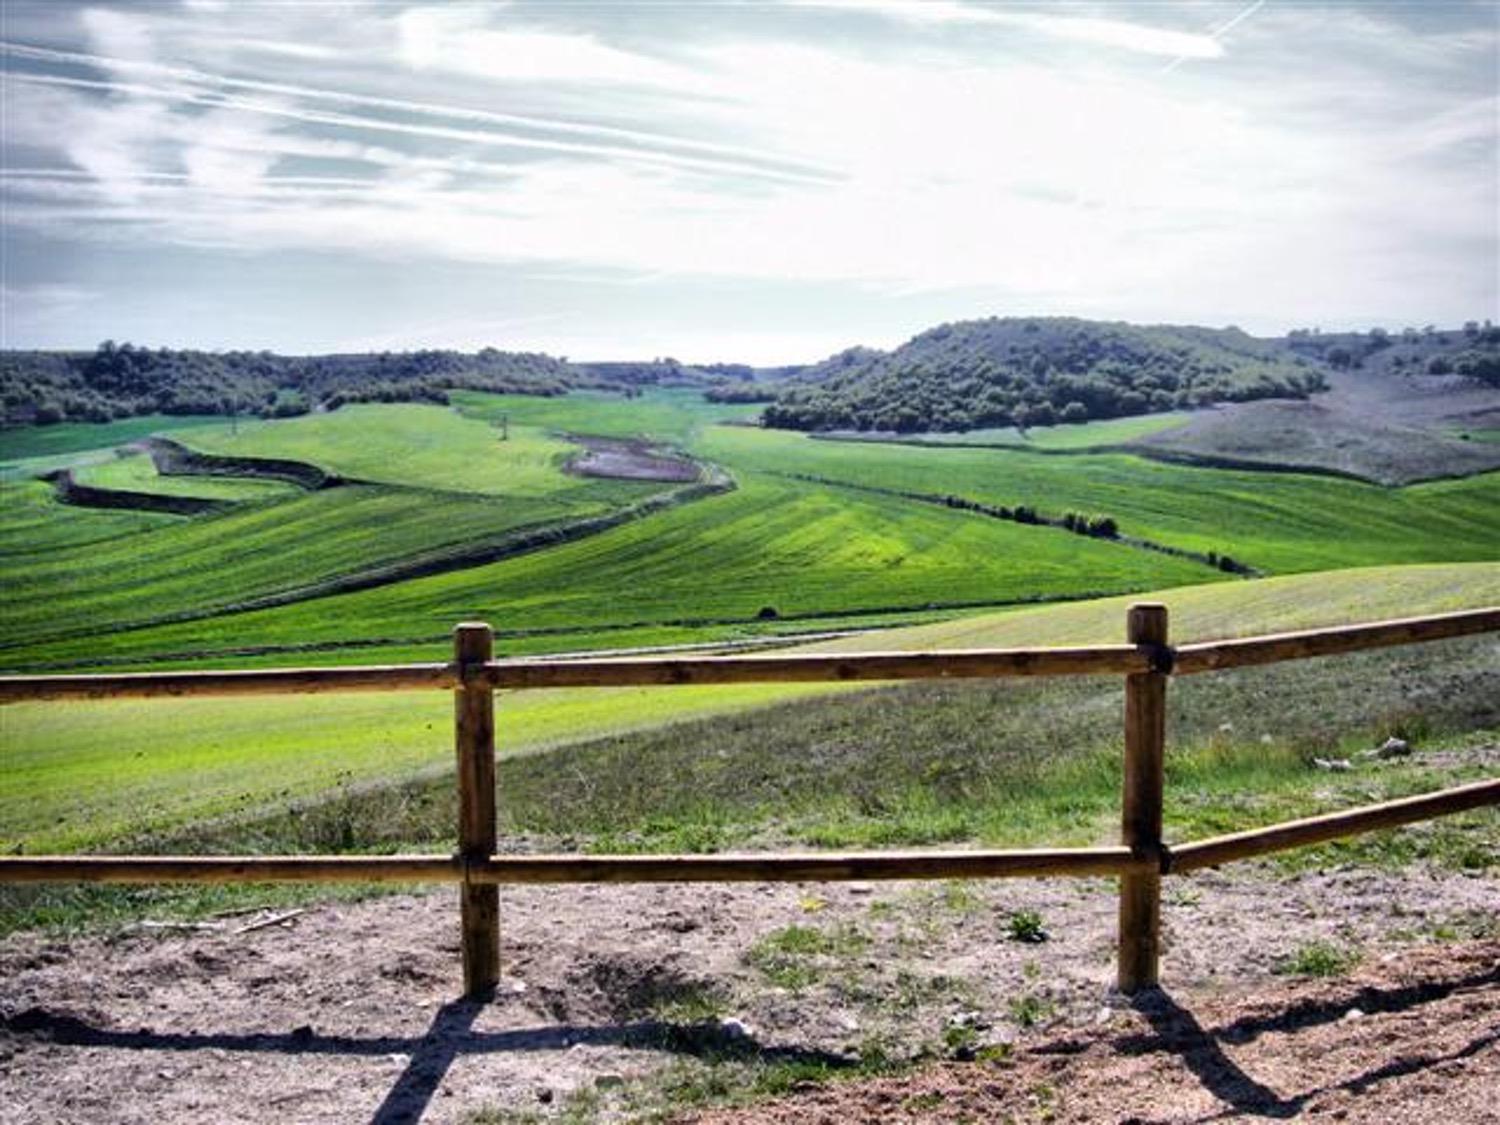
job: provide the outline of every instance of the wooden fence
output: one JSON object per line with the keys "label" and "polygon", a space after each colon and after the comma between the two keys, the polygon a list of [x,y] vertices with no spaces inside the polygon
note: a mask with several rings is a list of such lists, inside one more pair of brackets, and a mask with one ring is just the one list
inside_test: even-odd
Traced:
{"label": "wooden fence", "polygon": [[[0,702],[136,697],[449,689],[455,694],[459,849],[453,856],[0,856],[0,882],[168,882],[355,881],[458,882],[465,992],[479,997],[499,982],[499,885],[528,883],[806,881],[1073,876],[1119,876],[1118,985],[1126,994],[1158,984],[1161,877],[1500,802],[1500,777],[1420,796],[1169,847],[1161,838],[1167,683],[1172,677],[1500,630],[1500,607],[1402,620],[1171,647],[1165,606],[1139,603],[1128,610],[1126,645],[913,653],[815,654],[629,659],[495,661],[492,629],[483,623],[457,626],[452,663],[340,668],[0,677]],[[1125,676],[1122,838],[1120,846],[1068,849],[654,856],[497,856],[494,691],[534,688],[876,680],[1113,674]]]}

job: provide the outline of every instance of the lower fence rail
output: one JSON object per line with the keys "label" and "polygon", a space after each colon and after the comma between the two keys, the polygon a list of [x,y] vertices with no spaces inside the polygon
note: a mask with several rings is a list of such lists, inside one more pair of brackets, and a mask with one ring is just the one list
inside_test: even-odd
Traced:
{"label": "lower fence rail", "polygon": [[618,883],[812,882],[1159,875],[1173,875],[1490,806],[1500,807],[1500,779],[1489,779],[1443,790],[1178,845],[1163,845],[1155,855],[1120,846],[1044,849],[658,855],[495,855],[470,861],[459,855],[293,856],[0,856],[0,883],[82,882],[87,883],[402,882],[495,885]]}

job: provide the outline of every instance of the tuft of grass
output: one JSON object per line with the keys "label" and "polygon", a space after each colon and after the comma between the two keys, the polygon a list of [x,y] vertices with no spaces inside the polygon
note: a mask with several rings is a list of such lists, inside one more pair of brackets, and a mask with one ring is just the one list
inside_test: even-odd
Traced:
{"label": "tuft of grass", "polygon": [[1006,931],[1011,940],[1028,943],[1040,943],[1047,940],[1048,935],[1043,925],[1043,919],[1039,913],[1029,910],[1022,910],[1012,915],[1007,924]]}
{"label": "tuft of grass", "polygon": [[864,951],[871,939],[855,925],[844,923],[827,929],[793,924],[763,935],[746,951],[745,960],[771,984],[799,993],[822,978],[837,961]]}
{"label": "tuft of grass", "polygon": [[1326,978],[1344,975],[1360,962],[1362,955],[1358,950],[1343,947],[1327,941],[1317,940],[1300,945],[1275,965],[1275,971],[1285,975]]}
{"label": "tuft of grass", "polygon": [[1012,999],[1008,1007],[1011,1016],[1021,1028],[1031,1028],[1050,1018],[1056,1010],[1055,1002],[1045,996],[1029,992]]}

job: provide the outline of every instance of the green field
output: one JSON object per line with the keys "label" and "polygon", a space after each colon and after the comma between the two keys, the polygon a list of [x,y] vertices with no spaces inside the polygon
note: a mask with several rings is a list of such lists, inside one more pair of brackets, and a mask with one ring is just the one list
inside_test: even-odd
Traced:
{"label": "green field", "polygon": [[[185,522],[176,516],[138,511],[90,509],[60,504],[55,499],[52,484],[39,480],[23,480],[0,484],[0,571],[4,576],[4,585],[19,580],[29,567],[60,549],[81,547],[153,530],[163,530]],[[0,614],[0,621],[10,622]]]}
{"label": "green field", "polygon": [[[849,494],[793,481],[750,475],[734,493],[715,496],[567,545],[487,565],[355,593],[205,622],[145,629],[78,644],[30,646],[28,660],[54,662],[85,659],[92,646],[113,656],[139,659],[150,654],[413,638],[443,638],[456,620],[481,617],[504,631],[607,625],[729,622],[752,619],[769,607],[782,617],[902,607],[918,611],[928,605],[997,602],[1158,587],[1211,578],[1216,573],[1196,563],[1047,529],[1038,529],[879,496]],[[58,594],[76,578],[58,573]],[[22,614],[32,595],[18,588]]]}
{"label": "green field", "polygon": [[709,432],[698,447],[703,454],[744,471],[808,474],[853,484],[968,498],[1006,506],[1027,504],[1054,516],[1072,510],[1114,516],[1123,533],[1199,552],[1217,551],[1273,573],[1409,562],[1500,559],[1500,472],[1465,479],[1391,488],[1308,474],[1222,470],[1166,464],[1124,454],[1082,454],[1063,458],[1014,450],[917,448],[911,446],[819,441],[789,433],[720,427]]}
{"label": "green field", "polygon": [[[439,694],[132,701],[13,705],[4,711],[7,752],[0,763],[0,847],[33,850],[106,846],[144,833],[168,831],[207,818],[262,812],[298,798],[448,770],[452,751],[452,703]],[[1162,591],[1149,596],[1170,604],[1177,641],[1369,619],[1383,614],[1445,611],[1500,602],[1500,565],[1461,565],[1379,569]],[[592,690],[502,693],[498,705],[498,743],[504,756],[685,720],[854,690],[840,685],[753,685],[729,687]],[[1112,642],[1120,639],[1125,601],[1048,607],[828,644],[823,649],[900,648]],[[537,824],[545,810],[518,805],[507,814]],[[1118,733],[1116,699],[1107,707],[1109,738]],[[642,774],[640,783],[659,785],[662,774]],[[568,775],[586,791],[589,777]],[[1088,711],[1101,724],[1105,712]]]}
{"label": "green field", "polygon": [[[208,451],[309,461],[354,478],[387,482],[241,505],[230,513],[154,524],[129,514],[80,517],[26,484],[0,524],[0,544],[39,542],[48,556],[10,567],[0,610],[8,627],[0,663],[9,668],[258,660],[311,651],[319,661],[439,655],[453,621],[479,616],[496,622],[511,653],[706,640],[771,629],[821,629],[851,621],[896,623],[986,606],[1078,598],[1231,579],[1202,561],[992,518],[890,494],[903,491],[1035,509],[1054,518],[1070,510],[1113,516],[1126,536],[1201,555],[1214,551],[1273,574],[1379,564],[1500,559],[1500,474],[1393,489],[1304,474],[1229,471],[1165,464],[1119,453],[1052,455],[1024,450],[836,442],[715,422],[747,411],[705,403],[692,390],[668,388],[630,399],[597,393],[548,398],[457,393],[457,407],[365,405],[291,420],[183,431],[179,437]],[[411,563],[530,529],[598,515],[661,489],[646,483],[576,479],[560,470],[570,448],[557,432],[652,436],[720,465],[739,487],[568,543],[495,562],[412,578]],[[81,470],[111,480],[142,469],[128,459]],[[1113,433],[1133,419],[1057,431]],[[150,536],[112,539],[141,527],[155,527]],[[505,417],[508,442],[493,423]]]}
{"label": "green field", "polygon": [[160,475],[147,453],[126,453],[109,460],[103,460],[77,469],[73,476],[79,483],[96,488],[231,501],[243,501],[292,497],[300,491],[296,486],[281,481],[220,476],[176,475]]}
{"label": "green field", "polygon": [[681,446],[688,444],[707,427],[718,423],[747,422],[757,417],[761,408],[752,404],[716,404],[705,401],[700,391],[688,388],[654,388],[640,397],[627,399],[618,394],[585,391],[552,398],[518,395],[498,395],[467,391],[452,392],[451,400],[465,416],[493,423],[507,417],[511,422],[544,428],[552,431],[624,438],[645,437]]}
{"label": "green field", "polygon": [[1079,424],[1029,427],[1024,433],[1012,427],[954,432],[926,433],[899,438],[900,443],[943,445],[988,445],[1058,451],[1073,451],[1122,444],[1178,426],[1193,416],[1187,411],[1170,411],[1145,415],[1100,420]]}
{"label": "green field", "polygon": [[217,455],[277,458],[308,462],[354,480],[493,496],[568,499],[629,492],[633,486],[624,482],[603,483],[567,476],[561,466],[576,448],[529,425],[512,425],[504,442],[498,429],[441,406],[368,404],[347,406],[335,412],[277,421],[242,423],[234,433],[221,426],[178,432],[176,439],[200,451]]}
{"label": "green field", "polygon": [[[227,427],[231,424],[214,416],[157,414],[134,417],[103,424],[69,423],[46,426],[31,426],[0,429],[0,462],[8,463],[26,459],[52,457],[127,444],[158,433],[206,426]],[[0,463],[0,472],[9,466]]]}

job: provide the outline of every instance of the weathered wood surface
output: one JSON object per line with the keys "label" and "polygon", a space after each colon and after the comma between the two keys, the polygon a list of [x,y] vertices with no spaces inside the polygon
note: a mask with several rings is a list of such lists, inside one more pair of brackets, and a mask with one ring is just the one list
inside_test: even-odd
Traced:
{"label": "weathered wood surface", "polygon": [[306,856],[244,857],[120,856],[0,857],[0,882],[212,883],[278,881],[335,882],[469,882],[493,891],[498,884],[878,881],[964,878],[1113,875],[1156,870],[1157,860],[1135,857],[1124,847],[1068,849],[775,854],[579,856],[572,855],[492,856],[467,863],[460,856]]}
{"label": "weathered wood surface", "polygon": [[1500,606],[1481,609],[1373,623],[1185,645],[1175,650],[1174,673],[1182,675],[1330,655],[1436,640],[1500,630]]}
{"label": "weathered wood surface", "polygon": [[462,960],[466,994],[475,998],[495,988],[500,976],[498,887],[472,882],[474,868],[496,852],[497,840],[494,693],[482,673],[493,656],[493,631],[484,623],[460,624],[455,631],[455,664],[465,685],[455,693],[455,737],[458,793],[458,848],[465,865],[466,879],[460,890]]}
{"label": "weathered wood surface", "polygon": [[0,883],[78,882],[101,883],[128,883],[381,882],[457,882],[463,878],[463,861],[460,857],[425,855],[360,856],[301,855],[265,857],[181,856],[0,856]]}
{"label": "weathered wood surface", "polygon": [[495,856],[470,875],[476,881],[512,884],[555,883],[826,882],[1113,875],[1136,870],[1156,870],[1157,860],[1138,859],[1122,846],[1101,848],[982,851],[769,854],[765,855],[561,856]]}
{"label": "weathered wood surface", "polygon": [[89,675],[0,676],[0,703],[40,700],[81,700],[122,698],[304,694],[336,692],[388,692],[395,691],[451,689],[458,685],[458,675],[450,664],[431,663],[376,666],[128,673]]}
{"label": "weathered wood surface", "polygon": [[1386,828],[1391,828],[1458,812],[1500,804],[1500,779],[1492,779],[1418,796],[1288,822],[1171,847],[1164,855],[1163,869],[1170,873],[1179,873]]}
{"label": "weathered wood surface", "polygon": [[[1127,645],[1084,648],[1048,648],[907,653],[829,654],[623,659],[489,661],[481,674],[496,689],[713,684],[761,682],[830,682],[1123,673],[1149,668],[1149,657]],[[0,676],[0,702],[204,695],[212,696],[449,689],[460,686],[459,674],[451,663],[381,666],[57,676]]]}
{"label": "weathered wood surface", "polygon": [[906,680],[911,679],[1078,675],[1137,671],[1149,666],[1149,658],[1129,645],[1078,648],[1050,648],[944,651],[920,653],[799,654],[682,658],[570,660],[498,662],[488,669],[493,685],[504,689],[609,686],[719,684],[759,682],[834,682]]}
{"label": "weathered wood surface", "polygon": [[[1160,920],[1160,876],[1158,866],[1161,848],[1167,675],[1160,670],[1127,675],[1124,708],[1124,748],[1122,798],[1122,842],[1134,855],[1153,861],[1150,871],[1121,877],[1118,917],[1117,987],[1126,994],[1157,985],[1159,970]],[[1163,604],[1133,604],[1127,615],[1127,635],[1130,643],[1162,651],[1168,643],[1168,611]]]}

